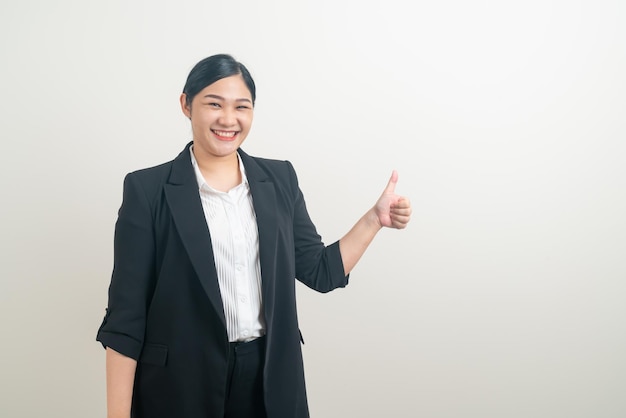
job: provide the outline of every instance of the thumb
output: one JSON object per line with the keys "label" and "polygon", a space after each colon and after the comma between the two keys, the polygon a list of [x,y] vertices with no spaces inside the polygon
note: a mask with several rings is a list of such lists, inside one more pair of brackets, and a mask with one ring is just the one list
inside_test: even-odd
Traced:
{"label": "thumb", "polygon": [[393,170],[391,176],[391,177],[383,193],[383,194],[387,194],[388,193],[393,194],[395,191],[395,187],[398,180],[398,174],[396,170]]}

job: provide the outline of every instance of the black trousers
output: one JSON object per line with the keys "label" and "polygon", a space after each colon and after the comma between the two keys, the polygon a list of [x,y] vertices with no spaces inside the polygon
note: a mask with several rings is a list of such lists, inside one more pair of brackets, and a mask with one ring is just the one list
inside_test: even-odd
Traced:
{"label": "black trousers", "polygon": [[263,373],[265,350],[265,338],[261,337],[247,343],[230,343],[230,348],[228,369],[227,394],[225,408],[225,418],[266,418],[264,402]]}

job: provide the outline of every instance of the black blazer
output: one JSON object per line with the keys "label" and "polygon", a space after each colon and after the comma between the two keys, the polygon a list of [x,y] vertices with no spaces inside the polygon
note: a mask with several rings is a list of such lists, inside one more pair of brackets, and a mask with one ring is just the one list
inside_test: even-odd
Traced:
{"label": "black blazer", "polygon": [[[188,144],[177,158],[162,165],[128,174],[125,179],[123,199],[115,229],[114,252],[114,267],[110,286],[107,312],[96,337],[102,344],[138,361],[133,398],[133,418],[206,418],[223,416],[227,374],[228,344],[223,306],[218,283],[209,231],[203,212]],[[268,418],[305,418],[308,414],[295,296],[295,278],[317,291],[325,292],[348,285],[348,278],[344,273],[338,242],[325,247],[308,215],[293,167],[289,162],[255,158],[239,150],[248,178],[258,225],[263,307],[266,323],[266,353],[264,375],[265,401]]]}

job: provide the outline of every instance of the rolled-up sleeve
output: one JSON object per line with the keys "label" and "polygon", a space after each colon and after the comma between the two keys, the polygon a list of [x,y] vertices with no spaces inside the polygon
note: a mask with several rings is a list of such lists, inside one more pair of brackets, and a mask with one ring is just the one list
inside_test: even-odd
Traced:
{"label": "rolled-up sleeve", "polygon": [[155,242],[152,215],[148,199],[137,177],[131,173],[124,180],[123,200],[115,227],[114,248],[114,266],[109,291],[109,299],[105,317],[98,331],[96,339],[105,347],[109,347],[122,354],[137,360],[141,352],[145,331],[148,300],[154,288],[155,276]]}

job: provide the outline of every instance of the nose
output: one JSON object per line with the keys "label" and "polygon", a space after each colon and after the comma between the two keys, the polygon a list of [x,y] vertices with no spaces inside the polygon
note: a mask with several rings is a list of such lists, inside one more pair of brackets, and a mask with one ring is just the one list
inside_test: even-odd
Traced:
{"label": "nose", "polygon": [[221,114],[219,119],[219,123],[224,126],[231,126],[235,124],[236,124],[236,118],[234,110],[233,110],[229,108],[224,108]]}

